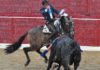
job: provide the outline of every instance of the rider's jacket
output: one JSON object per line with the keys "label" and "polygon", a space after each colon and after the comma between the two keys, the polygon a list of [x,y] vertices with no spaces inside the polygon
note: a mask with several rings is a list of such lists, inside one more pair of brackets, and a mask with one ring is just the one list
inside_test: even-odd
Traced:
{"label": "rider's jacket", "polygon": [[51,22],[55,17],[55,12],[58,16],[59,12],[60,11],[58,11],[51,5],[49,5],[49,8],[44,8],[44,7],[40,9],[40,11],[46,21],[47,20],[49,22]]}

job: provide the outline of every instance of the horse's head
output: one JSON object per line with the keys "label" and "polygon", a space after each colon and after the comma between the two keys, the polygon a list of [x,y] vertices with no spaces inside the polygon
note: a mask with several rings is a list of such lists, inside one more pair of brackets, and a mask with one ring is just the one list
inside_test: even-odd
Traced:
{"label": "horse's head", "polygon": [[69,16],[61,16],[60,20],[62,29],[65,31],[68,31],[69,27]]}
{"label": "horse's head", "polygon": [[68,18],[65,16],[61,16],[60,20],[61,24],[65,24],[64,25],[68,22]]}
{"label": "horse's head", "polygon": [[67,34],[69,34],[70,30],[72,27],[73,23],[72,19],[68,14],[64,13],[63,14],[60,18],[61,28],[62,28],[64,33]]}
{"label": "horse's head", "polygon": [[60,14],[60,20],[62,28],[66,26],[66,24],[67,26],[70,19],[69,15],[66,13],[65,14],[65,10],[63,9],[61,10],[59,16]]}

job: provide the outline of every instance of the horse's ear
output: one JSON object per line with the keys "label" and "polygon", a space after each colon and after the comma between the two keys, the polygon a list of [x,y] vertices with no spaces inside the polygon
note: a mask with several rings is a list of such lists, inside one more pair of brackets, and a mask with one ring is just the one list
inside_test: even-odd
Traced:
{"label": "horse's ear", "polygon": [[61,16],[60,21],[63,22],[64,22],[64,20],[65,16]]}
{"label": "horse's ear", "polygon": [[63,16],[61,16],[60,21],[63,21],[61,20],[65,17]]}
{"label": "horse's ear", "polygon": [[61,19],[64,19],[65,16],[62,16]]}
{"label": "horse's ear", "polygon": [[67,15],[67,19],[70,20],[70,17],[68,16]]}

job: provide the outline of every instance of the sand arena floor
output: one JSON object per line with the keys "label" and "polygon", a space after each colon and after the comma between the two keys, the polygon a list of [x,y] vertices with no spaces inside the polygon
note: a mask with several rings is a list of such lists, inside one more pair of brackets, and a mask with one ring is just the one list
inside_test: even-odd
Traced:
{"label": "sand arena floor", "polygon": [[[0,70],[46,70],[47,66],[47,64],[45,64],[43,58],[40,58],[42,57],[37,54],[38,53],[32,52],[29,53],[31,60],[31,64],[30,62],[29,66],[25,67],[24,64],[26,62],[26,58],[23,51],[21,50],[19,50],[9,55],[7,55],[5,54],[3,49],[0,49]],[[100,52],[83,52],[82,55],[82,60],[78,69],[79,70],[100,70]],[[71,70],[73,70],[73,68],[71,65]],[[53,70],[57,70],[55,69],[50,69]],[[62,68],[61,70],[63,70]]]}

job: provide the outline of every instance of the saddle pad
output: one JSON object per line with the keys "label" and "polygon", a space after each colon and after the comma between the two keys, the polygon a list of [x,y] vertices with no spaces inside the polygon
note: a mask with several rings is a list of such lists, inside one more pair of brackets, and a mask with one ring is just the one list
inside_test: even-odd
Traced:
{"label": "saddle pad", "polygon": [[44,33],[51,33],[47,26],[45,24],[42,31]]}

